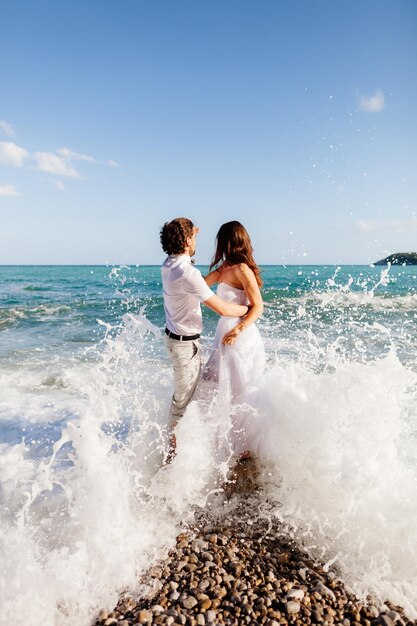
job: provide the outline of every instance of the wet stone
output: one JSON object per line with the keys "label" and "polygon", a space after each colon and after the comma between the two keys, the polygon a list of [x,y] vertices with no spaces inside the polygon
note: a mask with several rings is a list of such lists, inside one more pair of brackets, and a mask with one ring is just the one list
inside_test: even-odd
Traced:
{"label": "wet stone", "polygon": [[375,618],[374,619],[379,617],[379,611],[377,607],[373,605],[369,605],[366,610],[367,615],[371,618]]}
{"label": "wet stone", "polygon": [[146,610],[140,610],[138,615],[137,622],[141,624],[144,624],[152,620],[152,615],[150,611]]}
{"label": "wet stone", "polygon": [[303,590],[301,589],[296,589],[292,588],[289,592],[286,597],[287,600],[301,600],[303,599],[305,594]]}
{"label": "wet stone", "polygon": [[199,588],[204,591],[210,587],[210,580],[206,578],[202,579],[198,585]]}
{"label": "wet stone", "polygon": [[206,537],[207,541],[211,543],[212,544],[216,544],[218,539],[216,534],[211,534]]}
{"label": "wet stone", "polygon": [[208,598],[206,599],[205,599],[200,602],[200,606],[201,610],[206,611],[211,608],[212,604],[212,600]]}
{"label": "wet stone", "polygon": [[394,621],[386,614],[382,614],[378,617],[377,622],[380,626],[394,626]]}
{"label": "wet stone", "polygon": [[322,616],[319,610],[315,609],[314,609],[311,614],[311,618],[312,622],[317,623],[321,623],[323,620]]}
{"label": "wet stone", "polygon": [[288,614],[295,614],[299,612],[300,610],[300,606],[299,602],[293,601],[291,600],[286,603],[286,610]]}
{"label": "wet stone", "polygon": [[187,596],[181,601],[181,605],[186,609],[191,609],[197,605],[198,603],[197,599],[195,597],[191,596]]}
{"label": "wet stone", "polygon": [[[382,615],[373,604],[365,605],[345,589],[342,582],[330,573],[326,573],[321,565],[312,561],[293,541],[280,534],[281,527],[277,521],[254,518],[253,502],[250,503],[252,518],[245,517],[243,503],[230,505],[225,516],[210,523],[205,518],[198,528],[180,534],[177,544],[163,563],[150,568],[147,575],[140,579],[141,588],[148,590],[142,599],[123,597],[112,614],[102,610],[95,622],[97,626],[117,624],[124,626],[136,624],[178,626],[325,626],[417,626],[406,618],[402,609],[387,602],[388,607]],[[241,507],[238,513],[230,512],[230,506]]]}

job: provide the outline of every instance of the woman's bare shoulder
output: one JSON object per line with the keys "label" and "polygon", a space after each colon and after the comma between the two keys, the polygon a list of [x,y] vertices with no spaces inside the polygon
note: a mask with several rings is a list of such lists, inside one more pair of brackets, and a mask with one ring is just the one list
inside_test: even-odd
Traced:
{"label": "woman's bare shoulder", "polygon": [[248,264],[244,263],[240,263],[235,266],[237,275],[241,277],[243,276],[247,279],[255,275],[252,269]]}

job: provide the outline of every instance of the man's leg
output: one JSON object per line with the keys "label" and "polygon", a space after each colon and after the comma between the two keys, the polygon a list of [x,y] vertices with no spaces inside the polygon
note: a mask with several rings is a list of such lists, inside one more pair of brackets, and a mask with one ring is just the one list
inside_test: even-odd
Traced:
{"label": "man's leg", "polygon": [[199,378],[201,367],[201,351],[199,341],[179,341],[165,336],[165,344],[173,366],[174,374],[174,391],[172,399],[170,417],[171,439],[171,457],[175,451],[176,444],[174,430],[177,423],[184,413],[195,391]]}

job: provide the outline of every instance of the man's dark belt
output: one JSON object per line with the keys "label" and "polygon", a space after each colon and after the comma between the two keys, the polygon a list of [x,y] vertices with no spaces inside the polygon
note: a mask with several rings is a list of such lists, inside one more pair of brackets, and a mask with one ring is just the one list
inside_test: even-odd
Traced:
{"label": "man's dark belt", "polygon": [[196,334],[191,336],[183,336],[173,333],[166,328],[165,329],[165,334],[169,337],[175,340],[182,341],[186,341],[195,340],[200,338],[200,334]]}

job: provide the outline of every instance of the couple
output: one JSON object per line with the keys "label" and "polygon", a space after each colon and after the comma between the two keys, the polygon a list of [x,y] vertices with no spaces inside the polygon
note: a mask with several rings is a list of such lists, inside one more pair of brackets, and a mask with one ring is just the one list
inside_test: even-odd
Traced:
{"label": "couple", "polygon": [[[258,330],[254,324],[264,310],[260,289],[262,283],[259,269],[254,260],[250,237],[244,227],[236,220],[223,224],[217,233],[216,250],[210,268],[210,272],[205,278],[192,263],[196,248],[196,236],[199,230],[188,218],[178,218],[165,223],[160,233],[162,247],[168,256],[162,266],[162,280],[166,320],[165,343],[174,371],[174,390],[170,412],[171,443],[169,459],[175,454],[176,440],[174,432],[175,427],[193,396],[199,380],[201,368],[201,350],[199,341],[202,325],[201,302],[220,315],[217,327],[212,351],[203,373],[203,380],[211,382],[221,393],[222,399],[235,407],[243,406],[259,387],[257,383],[262,378],[265,359],[263,343]],[[237,414],[233,421],[233,453],[249,456],[251,451],[251,442],[242,421]],[[209,287],[218,283],[217,296]]]}

